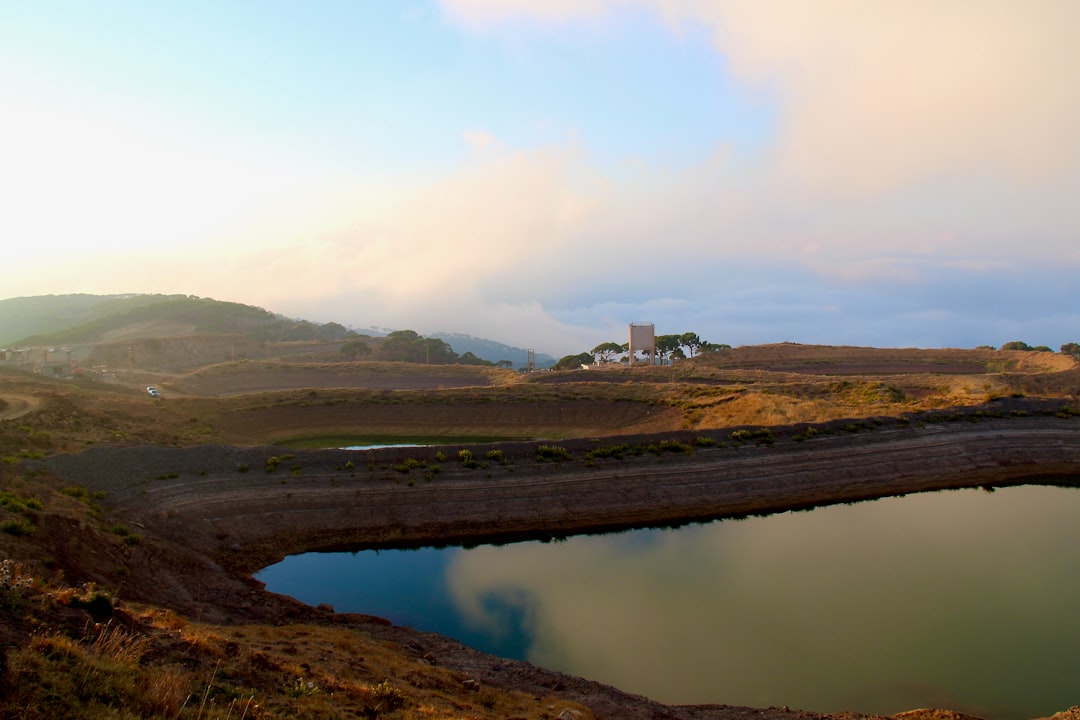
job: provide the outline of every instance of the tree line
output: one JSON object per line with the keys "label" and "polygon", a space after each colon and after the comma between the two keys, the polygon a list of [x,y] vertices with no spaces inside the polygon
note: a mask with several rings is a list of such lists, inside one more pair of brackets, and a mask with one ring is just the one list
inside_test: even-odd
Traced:
{"label": "tree line", "polygon": [[[491,361],[480,358],[470,351],[459,355],[445,340],[424,337],[412,330],[393,331],[373,346],[366,341],[372,338],[365,336],[353,336],[342,345],[341,354],[348,360],[368,359],[384,361],[439,365],[455,364],[510,368],[514,365],[510,360]],[[680,334],[667,334],[654,337],[654,360],[661,364],[694,357],[703,353],[729,349],[730,345],[702,340],[696,332],[685,332]],[[599,344],[589,351],[563,356],[553,367],[557,370],[576,369],[583,365],[625,363],[647,359],[640,355],[630,359],[629,344],[609,341]],[[1049,346],[1032,346],[1022,341],[1012,341],[1002,344],[1000,350],[1012,350],[1054,352]],[[1080,357],[1080,343],[1070,342],[1061,346],[1060,353]],[[979,346],[983,349],[995,349],[991,346]]]}
{"label": "tree line", "polygon": [[[1031,351],[1036,352],[1053,352],[1052,348],[1044,345],[1032,346],[1022,341],[1011,341],[1003,344],[999,349],[1004,350]],[[1061,354],[1080,357],[1080,343],[1070,342],[1060,346],[1060,350]],[[989,346],[982,346],[987,349],[993,349]]]}
{"label": "tree line", "polygon": [[[731,345],[714,343],[702,340],[696,332],[686,332],[679,334],[668,334],[655,336],[653,349],[655,360],[661,364],[694,357],[704,352],[730,349]],[[562,357],[555,366],[556,370],[577,368],[583,365],[619,363],[627,363],[643,359],[639,356],[633,358],[629,356],[629,343],[619,343],[608,341],[598,345],[590,351]]]}
{"label": "tree line", "polygon": [[494,362],[480,358],[470,351],[460,354],[456,353],[450,344],[441,339],[424,337],[412,330],[402,330],[392,332],[378,342],[374,348],[366,341],[372,338],[358,337],[349,340],[342,345],[340,352],[348,360],[368,359],[392,362],[408,362],[422,364],[440,365],[455,364],[511,368],[513,363],[507,359]]}

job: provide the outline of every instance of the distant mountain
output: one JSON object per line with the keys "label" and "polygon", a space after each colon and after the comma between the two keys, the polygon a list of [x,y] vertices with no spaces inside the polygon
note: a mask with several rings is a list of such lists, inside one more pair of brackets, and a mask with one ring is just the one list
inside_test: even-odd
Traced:
{"label": "distant mountain", "polygon": [[[123,345],[122,351],[127,352],[127,343],[140,339],[209,335],[243,336],[248,342],[333,341],[359,336],[383,336],[391,331],[380,328],[354,330],[333,322],[321,324],[285,317],[255,306],[184,295],[129,294],[123,295],[67,294],[0,299],[0,347],[26,347],[56,345],[96,347],[98,356],[107,355],[105,345]],[[458,333],[437,333],[431,336],[449,344],[458,355],[469,353],[494,363],[507,359],[517,368],[527,367],[528,350]],[[535,363],[538,368],[552,367],[557,360],[547,354],[535,353]],[[229,348],[246,348],[245,342],[228,342]]]}
{"label": "distant mountain", "polygon": [[184,295],[131,295],[119,296],[61,295],[17,298],[0,301],[0,344],[25,346],[92,343],[107,339],[112,334],[123,332],[126,337],[172,336],[186,334],[237,334],[268,341],[311,340],[335,340],[347,337],[352,332],[338,323],[317,324],[308,321],[286,318],[258,307]]}
{"label": "distant mountain", "polygon": [[[446,342],[460,355],[470,352],[479,358],[493,362],[508,360],[512,362],[515,368],[526,368],[528,360],[528,350],[503,344],[495,341],[478,338],[464,334],[440,332],[429,335]],[[535,368],[546,368],[555,365],[556,359],[549,355],[542,353],[535,353]]]}

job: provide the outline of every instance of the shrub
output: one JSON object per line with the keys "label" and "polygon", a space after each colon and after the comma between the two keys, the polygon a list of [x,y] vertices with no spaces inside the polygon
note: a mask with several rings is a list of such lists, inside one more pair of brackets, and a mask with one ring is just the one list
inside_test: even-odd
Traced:
{"label": "shrub", "polygon": [[407,475],[412,469],[418,469],[426,467],[427,463],[424,461],[413,458],[407,458],[391,467],[396,471]]}
{"label": "shrub", "polygon": [[494,462],[505,463],[505,454],[503,450],[499,449],[493,449],[485,452],[485,458]]}
{"label": "shrub", "polygon": [[19,537],[24,537],[32,535],[36,530],[36,526],[28,520],[22,519],[9,519],[0,524],[0,529],[3,533]]}
{"label": "shrub", "polygon": [[560,461],[564,461],[570,459],[571,455],[567,448],[560,446],[556,446],[542,445],[537,450],[537,459],[543,461],[547,460]]}
{"label": "shrub", "polygon": [[663,440],[659,442],[648,445],[648,451],[654,454],[658,454],[666,452],[681,453],[689,455],[693,453],[693,447],[689,444],[674,440]]}
{"label": "shrub", "polygon": [[766,428],[758,428],[753,430],[743,429],[734,430],[730,435],[731,439],[741,442],[754,441],[760,444],[771,444],[776,441],[771,431]]}
{"label": "shrub", "polygon": [[112,597],[108,592],[98,588],[94,583],[88,583],[81,588],[79,592],[73,595],[69,603],[70,607],[84,609],[93,617],[99,620],[112,617],[114,609]]}
{"label": "shrub", "polygon": [[588,451],[585,456],[587,460],[606,458],[612,458],[621,459],[634,450],[627,444],[617,444],[597,447]]}
{"label": "shrub", "polygon": [[373,710],[377,713],[384,712],[391,712],[395,710],[403,704],[405,700],[403,693],[397,688],[390,684],[388,680],[385,680],[371,687],[370,694],[373,706]]}
{"label": "shrub", "polygon": [[793,436],[792,439],[799,442],[816,437],[821,434],[821,431],[814,427],[807,427],[803,432]]}
{"label": "shrub", "polygon": [[61,493],[68,496],[87,502],[89,501],[89,494],[87,490],[80,486],[69,486],[61,489]]}

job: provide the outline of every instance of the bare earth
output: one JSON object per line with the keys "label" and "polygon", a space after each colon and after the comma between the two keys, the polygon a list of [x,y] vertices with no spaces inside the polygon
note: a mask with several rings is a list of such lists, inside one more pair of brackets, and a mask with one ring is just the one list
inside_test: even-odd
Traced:
{"label": "bare earth", "polygon": [[[141,368],[68,383],[13,374],[0,376],[0,436],[13,486],[40,469],[53,490],[46,512],[36,512],[33,541],[4,535],[0,541],[61,566],[67,583],[98,582],[116,588],[122,597],[214,623],[285,627],[293,623],[348,627],[389,642],[405,656],[474,678],[486,686],[579,703],[599,718],[823,718],[813,712],[716,706],[670,707],[596,683],[477,652],[447,638],[394,626],[381,619],[310,607],[267,591],[250,575],[289,554],[306,550],[478,542],[695,521],[954,487],[1080,482],[1080,370],[1075,359],[1057,354],[970,350],[887,350],[778,344],[713,353],[675,367],[542,373],[524,379],[508,371],[379,363],[324,362],[337,348],[290,346],[288,355],[220,363],[238,349],[179,337]],[[451,446],[440,459],[435,448],[301,451],[268,444],[305,437],[360,436],[367,434],[531,438],[544,440]],[[103,498],[108,523],[125,523],[145,539],[139,543],[86,541],[97,531],[81,514],[63,511],[62,485],[81,486]],[[653,447],[639,454],[588,459],[588,452],[620,445]],[[960,713],[937,710],[903,714],[904,720],[965,720]],[[536,460],[542,443],[565,447],[569,460]],[[459,461],[456,450],[468,448],[480,464],[470,468]],[[146,385],[163,388],[163,400],[147,397]],[[123,363],[126,341],[108,365]],[[1060,720],[1077,720],[1080,711],[1065,711]],[[740,425],[750,438],[732,439]]]}
{"label": "bare earth", "polygon": [[[162,536],[183,555],[154,565],[152,583],[134,583],[127,593],[147,602],[160,602],[215,622],[255,621],[281,623],[321,613],[262,590],[249,574],[290,554],[315,549],[373,547],[519,538],[772,512],[793,508],[938,489],[1080,479],[1080,418],[1017,411],[996,417],[972,414],[968,420],[900,422],[858,432],[835,432],[797,443],[779,429],[775,444],[735,443],[684,454],[647,455],[619,460],[535,462],[536,443],[502,444],[506,463],[472,470],[450,460],[430,483],[389,468],[407,458],[435,462],[433,449],[297,452],[270,473],[265,464],[280,448],[206,446],[186,449],[158,447],[96,448],[47,460],[50,471],[103,493],[116,516]],[[339,622],[363,624],[367,632],[416,647],[446,666],[492,685],[518,689],[559,690],[561,696],[590,707],[598,717],[734,718],[794,716],[783,710],[755,711],[724,706],[668,708],[605,686],[478,653],[451,640],[355,616],[329,616]],[[577,458],[596,443],[562,443]],[[1048,413],[1055,407],[1029,402],[1026,407]],[[665,434],[663,440],[687,440],[686,435]],[[497,446],[476,446],[476,457]]]}

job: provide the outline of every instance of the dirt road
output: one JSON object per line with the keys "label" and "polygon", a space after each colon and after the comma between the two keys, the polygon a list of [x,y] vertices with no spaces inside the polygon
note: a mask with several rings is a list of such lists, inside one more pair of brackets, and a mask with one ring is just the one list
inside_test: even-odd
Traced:
{"label": "dirt road", "polygon": [[30,395],[14,395],[6,394],[0,396],[0,420],[7,420],[16,419],[38,409],[42,405],[39,399]]}

